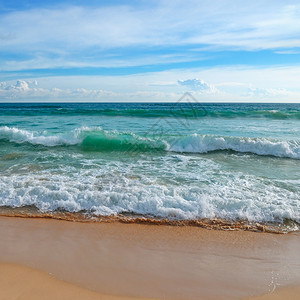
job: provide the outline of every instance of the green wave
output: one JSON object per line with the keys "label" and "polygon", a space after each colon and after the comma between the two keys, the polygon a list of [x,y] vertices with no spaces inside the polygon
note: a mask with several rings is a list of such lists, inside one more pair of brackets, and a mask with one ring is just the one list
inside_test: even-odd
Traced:
{"label": "green wave", "polygon": [[84,151],[110,152],[114,151],[123,152],[140,152],[161,151],[165,151],[167,145],[162,141],[141,137],[131,133],[121,133],[113,132],[99,131],[92,133],[88,133],[86,137],[85,136],[80,145],[81,149]]}

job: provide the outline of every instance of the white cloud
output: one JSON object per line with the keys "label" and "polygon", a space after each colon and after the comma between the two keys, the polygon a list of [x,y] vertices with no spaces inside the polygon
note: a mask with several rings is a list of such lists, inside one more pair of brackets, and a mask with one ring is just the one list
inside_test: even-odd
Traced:
{"label": "white cloud", "polygon": [[9,84],[6,82],[0,82],[0,95],[4,93],[6,93],[9,95],[13,95],[11,96],[21,93],[27,93],[33,91],[37,91],[37,82],[36,80],[32,81],[17,80],[15,84]]}
{"label": "white cloud", "polygon": [[180,98],[181,94],[167,92],[153,91],[148,91],[116,92],[99,89],[87,89],[83,88],[65,89],[55,87],[49,88],[39,88],[37,81],[31,81],[19,80],[14,83],[0,82],[0,101],[56,101],[54,102],[63,101],[70,101],[74,102],[79,101],[92,101],[115,101],[119,102],[126,101],[133,101],[137,102],[142,101],[175,101]]}
{"label": "white cloud", "polygon": [[71,89],[62,89],[54,87],[49,89],[43,88],[38,87],[38,84],[36,80],[32,81],[18,80],[14,83],[0,82],[0,100],[38,100],[42,101],[47,100],[72,100],[73,97],[76,101],[78,98],[85,99],[100,99],[106,96],[110,96],[114,94],[114,93],[106,91],[100,89],[98,90],[94,89],[88,90],[83,88]]}
{"label": "white cloud", "polygon": [[[123,51],[121,61],[114,56],[113,49],[124,49],[131,46],[132,52],[139,47],[173,46],[206,45],[212,49],[242,49],[246,50],[277,49],[287,48],[291,50],[295,47],[300,47],[299,29],[300,25],[300,3],[291,0],[283,1],[276,0],[254,1],[248,1],[218,0],[214,1],[202,0],[189,0],[185,1],[154,1],[149,5],[132,6],[128,5],[116,5],[92,7],[69,6],[49,9],[35,9],[2,13],[0,17],[0,51],[26,54],[21,61],[14,61],[2,62],[6,70],[21,68],[43,66],[50,67],[52,62],[59,67],[82,65],[88,66],[92,63],[99,66],[124,65],[138,65],[168,61],[184,61],[184,54],[177,57],[164,57],[156,53],[140,59],[134,56],[126,56]],[[193,60],[193,53],[185,60]],[[27,58],[34,56],[33,60]]]}
{"label": "white cloud", "polygon": [[[124,101],[141,102],[149,101],[158,102],[175,102],[183,96],[183,92],[179,90],[172,91],[154,90],[149,90],[145,85],[143,90],[117,91],[111,91],[100,89],[74,88],[75,89],[54,87],[48,88],[44,88],[38,87],[37,81],[31,81],[20,80],[10,83],[4,82],[0,82],[0,101],[31,101],[52,101],[56,102],[63,101],[70,101],[74,102],[79,101],[104,101],[102,102],[111,101],[115,101],[120,102]],[[203,91],[198,90],[193,93],[200,99],[204,95]],[[212,94],[207,89],[204,94],[206,95]]]}
{"label": "white cloud", "polygon": [[283,88],[279,89],[265,88],[262,88],[252,87],[248,89],[247,96],[252,97],[260,97],[264,98],[269,97],[285,97],[292,96],[296,93],[294,93]]}
{"label": "white cloud", "polygon": [[212,85],[207,83],[203,80],[197,79],[199,78],[193,78],[195,79],[179,80],[178,79],[178,84],[187,88],[193,90],[204,93],[213,94],[218,93],[218,90]]}
{"label": "white cloud", "polygon": [[17,60],[6,60],[2,62],[0,61],[1,71],[15,71],[37,69],[52,69],[64,67],[65,68],[114,68],[119,68],[139,66],[156,64],[177,63],[181,63],[201,60],[203,58],[188,54],[182,54],[178,53],[177,55],[162,55],[158,54],[154,56],[148,55],[144,55],[141,57],[133,57],[129,60],[127,56],[121,57],[116,57],[112,55],[99,55],[91,60],[87,60],[84,58],[80,58],[80,59],[63,54],[57,58],[51,58],[38,54],[33,58],[29,59]]}
{"label": "white cloud", "polygon": [[285,54],[283,55],[288,54],[293,55],[300,54],[300,50],[282,50],[280,51],[275,51],[276,54]]}
{"label": "white cloud", "polygon": [[[117,101],[161,101],[176,101],[182,96],[183,92],[190,89],[198,101],[229,102],[239,101],[256,102],[295,102],[300,103],[300,89],[299,85],[300,67],[295,66],[291,67],[262,68],[246,67],[226,67],[204,68],[181,70],[173,70],[140,74],[116,76],[69,76],[36,78],[28,79],[24,78],[18,82],[10,81],[0,83],[0,101]],[[179,79],[183,82],[189,82],[202,87],[198,90],[177,84]],[[195,78],[204,78],[202,81]],[[33,80],[38,79],[38,84]]]}

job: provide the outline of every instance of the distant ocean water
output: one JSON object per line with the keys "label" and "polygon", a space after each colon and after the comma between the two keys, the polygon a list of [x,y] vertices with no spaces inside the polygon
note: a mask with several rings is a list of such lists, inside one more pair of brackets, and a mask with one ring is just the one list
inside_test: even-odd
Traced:
{"label": "distant ocean water", "polygon": [[0,104],[0,204],[1,208],[33,206],[42,212],[66,211],[105,216],[114,215],[141,215],[153,218],[166,218],[172,220],[217,219],[277,224],[287,226],[291,231],[300,229],[300,104],[272,104],[154,103],[49,103],[21,104]]}

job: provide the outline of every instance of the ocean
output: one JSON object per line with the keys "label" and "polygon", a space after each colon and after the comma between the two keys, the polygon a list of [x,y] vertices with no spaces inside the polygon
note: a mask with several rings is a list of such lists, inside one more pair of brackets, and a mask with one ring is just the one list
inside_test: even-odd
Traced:
{"label": "ocean", "polygon": [[300,229],[300,104],[197,103],[191,96],[188,103],[22,103],[0,104],[0,211],[20,209],[27,215],[37,211],[42,214],[80,213],[87,218],[110,216],[136,217],[158,220],[219,220],[249,224],[271,225],[288,231]]}

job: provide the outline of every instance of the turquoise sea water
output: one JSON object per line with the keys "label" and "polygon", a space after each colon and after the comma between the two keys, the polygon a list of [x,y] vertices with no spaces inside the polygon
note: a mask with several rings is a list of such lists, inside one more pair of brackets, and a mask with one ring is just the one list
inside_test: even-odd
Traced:
{"label": "turquoise sea water", "polygon": [[179,103],[175,104],[117,103],[74,103],[70,104],[56,103],[15,104],[0,104],[0,206],[17,207],[33,205],[43,212],[63,210],[104,215],[120,214],[143,215],[157,218],[184,219],[219,218],[231,220],[245,220],[265,223],[272,222],[279,224],[288,222],[297,229],[300,222],[300,104],[223,104]]}

